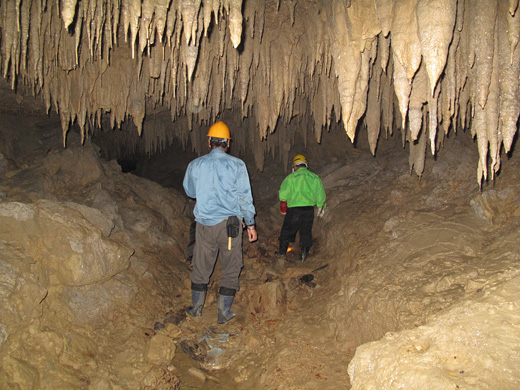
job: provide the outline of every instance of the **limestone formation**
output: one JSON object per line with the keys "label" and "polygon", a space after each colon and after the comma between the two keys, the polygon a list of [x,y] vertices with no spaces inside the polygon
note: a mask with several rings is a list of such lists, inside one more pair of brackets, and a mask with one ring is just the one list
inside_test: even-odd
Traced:
{"label": "limestone formation", "polygon": [[[351,142],[365,130],[374,154],[381,127],[387,134],[399,129],[410,144],[411,166],[423,167],[425,154],[413,151],[425,142],[434,155],[442,142],[439,129],[445,134],[468,128],[477,139],[479,155],[477,178],[479,184],[500,170],[500,151],[510,152],[519,114],[518,95],[519,63],[517,45],[519,40],[518,1],[480,0],[332,0],[327,2],[283,0],[256,1],[246,0],[80,0],[40,1],[6,1],[0,3],[1,71],[14,89],[23,84],[61,116],[64,141],[71,126],[79,126],[84,139],[105,129],[122,129],[120,150],[122,154],[134,152],[136,143],[142,143],[146,153],[152,154],[177,139],[200,153],[204,150],[204,130],[217,118],[227,114],[235,125],[248,116],[256,127],[235,138],[239,149],[253,151],[258,169],[262,169],[265,154],[272,153],[285,157],[284,146],[288,123],[295,124],[305,140],[310,133],[320,142],[322,131],[329,129],[334,120],[342,124]],[[169,111],[173,125],[155,127],[154,116],[163,111]]]}

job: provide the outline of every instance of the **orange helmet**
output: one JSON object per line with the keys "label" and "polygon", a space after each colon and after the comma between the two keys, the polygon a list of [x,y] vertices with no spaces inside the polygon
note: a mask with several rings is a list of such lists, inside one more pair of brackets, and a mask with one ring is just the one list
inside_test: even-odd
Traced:
{"label": "orange helmet", "polygon": [[208,137],[212,137],[226,139],[230,139],[230,132],[228,127],[224,122],[220,121],[214,123],[210,128],[207,135]]}

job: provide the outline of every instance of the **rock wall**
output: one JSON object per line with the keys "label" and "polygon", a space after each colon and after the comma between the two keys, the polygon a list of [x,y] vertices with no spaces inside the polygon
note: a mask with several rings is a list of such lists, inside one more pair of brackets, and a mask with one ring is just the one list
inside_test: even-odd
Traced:
{"label": "rock wall", "polygon": [[[98,149],[87,142],[64,150],[51,150],[37,165],[26,165],[23,169],[3,169],[0,184],[0,364],[0,387],[12,389],[93,388],[178,388],[179,380],[176,374],[166,369],[175,354],[172,325],[161,332],[154,331],[153,326],[158,317],[185,290],[184,281],[189,271],[184,267],[185,243],[176,241],[187,236],[190,219],[183,216],[187,205],[184,197],[145,179],[122,173],[118,163],[101,161]],[[1,156],[12,153],[4,143]],[[16,144],[16,136],[12,136],[12,145]]]}

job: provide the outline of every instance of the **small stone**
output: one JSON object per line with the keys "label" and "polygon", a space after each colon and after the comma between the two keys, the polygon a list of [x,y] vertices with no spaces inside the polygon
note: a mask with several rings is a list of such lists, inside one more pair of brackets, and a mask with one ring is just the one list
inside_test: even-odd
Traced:
{"label": "small stone", "polygon": [[188,371],[189,374],[203,382],[205,382],[207,379],[206,375],[200,370],[197,369],[192,367]]}
{"label": "small stone", "polygon": [[169,337],[161,334],[157,334],[151,338],[149,342],[146,354],[146,358],[149,363],[154,364],[169,364],[172,360],[175,355],[176,347],[175,342]]}

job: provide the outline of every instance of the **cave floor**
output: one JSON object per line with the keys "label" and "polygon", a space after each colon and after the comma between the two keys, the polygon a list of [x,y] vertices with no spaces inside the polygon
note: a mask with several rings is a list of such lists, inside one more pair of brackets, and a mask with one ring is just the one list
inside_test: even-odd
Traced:
{"label": "cave floor", "polygon": [[[515,214],[515,197],[510,188],[517,188],[516,159],[505,161],[502,174],[483,185],[484,192],[479,192],[475,172],[477,153],[473,149],[473,141],[466,133],[453,140],[446,140],[448,148],[439,150],[437,158],[427,157],[424,175],[421,179],[409,173],[407,152],[384,149],[374,159],[367,150],[352,149],[343,157],[339,143],[332,140],[327,151],[310,147],[308,160],[320,162],[313,169],[324,180],[329,207],[323,220],[316,220],[313,231],[315,244],[306,263],[300,263],[297,243],[285,259],[274,256],[283,216],[278,211],[277,189],[286,174],[279,163],[273,162],[262,172],[251,172],[257,210],[258,241],[252,244],[244,242],[244,268],[241,278],[241,289],[235,300],[236,318],[225,325],[216,325],[216,287],[207,302],[201,319],[188,318],[181,325],[185,335],[190,335],[184,354],[177,354],[174,363],[178,368],[184,388],[269,389],[327,389],[350,388],[347,366],[357,345],[378,339],[388,332],[411,328],[426,323],[429,317],[464,299],[468,289],[486,286],[494,274],[512,267],[508,260],[491,264],[466,257],[469,251],[482,252],[482,240],[493,241],[511,219],[503,216]],[[493,208],[501,193],[512,197],[498,210]],[[304,283],[300,277],[312,273],[314,280]],[[218,281],[218,265],[211,280]],[[482,202],[482,193],[490,196]]]}
{"label": "cave floor", "polygon": [[[519,158],[504,156],[500,173],[493,181],[485,182],[480,192],[476,180],[477,153],[474,140],[465,132],[447,139],[435,158],[427,154],[423,178],[410,174],[407,148],[402,148],[399,134],[381,141],[375,159],[361,140],[355,148],[346,141],[343,133],[328,133],[320,146],[295,143],[290,152],[306,154],[311,170],[321,175],[326,190],[328,208],[322,220],[316,220],[313,229],[314,245],[307,260],[301,264],[297,242],[284,260],[274,255],[283,218],[279,211],[277,191],[287,171],[283,162],[268,159],[262,172],[249,169],[257,213],[258,242],[244,242],[244,268],[234,306],[238,316],[226,324],[217,325],[216,300],[219,272],[218,262],[210,283],[207,301],[201,318],[186,318],[185,309],[190,304],[189,277],[190,269],[185,260],[189,222],[188,215],[182,218],[187,231],[173,239],[185,248],[172,257],[158,248],[139,246],[130,273],[142,270],[136,280],[137,294],[130,307],[109,315],[108,322],[93,331],[88,324],[73,330],[93,340],[100,352],[88,362],[96,362],[98,370],[85,366],[85,376],[94,375],[102,369],[112,374],[114,383],[134,384],[149,371],[158,376],[157,388],[171,388],[170,375],[178,376],[182,389],[328,389],[351,388],[348,365],[360,345],[380,339],[389,332],[397,332],[427,324],[430,319],[460,302],[491,289],[504,278],[516,272],[519,249],[516,240],[520,217],[517,207],[520,183]],[[178,200],[184,196],[179,179],[193,155],[184,152],[173,155],[165,152],[148,162],[140,174],[169,188]],[[150,191],[152,199],[157,188],[115,171],[118,164],[111,164],[98,187],[122,192],[119,210],[138,210],[135,202]],[[176,345],[175,357],[162,373],[143,360],[143,352],[153,335],[169,324],[175,325],[170,331]],[[40,165],[39,159],[48,154],[49,143],[27,139],[16,156],[27,164],[18,163],[17,174],[28,168]],[[51,307],[43,309],[41,328],[63,330],[53,317]],[[60,127],[54,121],[43,121],[34,128],[41,136]],[[68,201],[83,202],[83,194],[75,189],[61,195]],[[142,229],[133,236],[153,241],[155,234]],[[141,221],[137,211],[130,221],[127,227]],[[15,129],[18,120],[3,123]],[[302,281],[303,275],[312,275],[314,280]],[[56,291],[51,291],[45,302],[52,300]],[[249,168],[255,166],[250,159],[244,158]],[[13,193],[12,198],[25,199],[23,195]],[[98,389],[108,380],[98,379]],[[7,199],[13,190],[6,186]]]}

